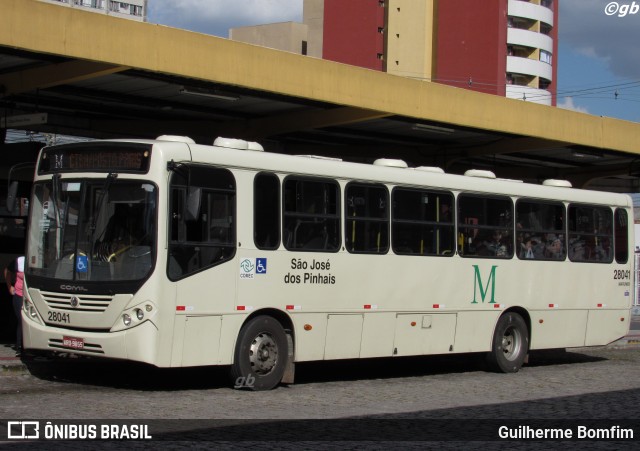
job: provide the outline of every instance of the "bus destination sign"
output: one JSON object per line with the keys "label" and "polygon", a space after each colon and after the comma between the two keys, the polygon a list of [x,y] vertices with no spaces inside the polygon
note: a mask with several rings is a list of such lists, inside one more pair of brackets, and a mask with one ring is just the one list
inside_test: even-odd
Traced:
{"label": "bus destination sign", "polygon": [[88,144],[80,145],[76,144],[64,146],[51,147],[43,151],[38,168],[38,174],[61,172],[81,172],[85,171],[98,172],[124,172],[147,173],[152,148],[148,145],[135,145],[129,144],[125,146],[118,143],[96,145]]}

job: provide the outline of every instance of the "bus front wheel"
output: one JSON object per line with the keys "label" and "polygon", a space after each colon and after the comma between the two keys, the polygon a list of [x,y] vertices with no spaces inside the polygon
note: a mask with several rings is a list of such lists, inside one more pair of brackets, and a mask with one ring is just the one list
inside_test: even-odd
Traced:
{"label": "bus front wheel", "polygon": [[236,346],[234,357],[234,362],[231,368],[232,383],[236,389],[247,389],[256,391],[269,390],[277,386],[282,380],[288,357],[288,341],[284,330],[280,322],[269,316],[264,315],[253,318],[241,328]]}
{"label": "bus front wheel", "polygon": [[522,367],[528,352],[529,346],[528,329],[526,324],[522,317],[518,314],[513,312],[507,312],[499,318],[494,333],[492,344],[492,349],[487,356],[487,360],[491,370],[498,372],[509,373],[515,373]]}

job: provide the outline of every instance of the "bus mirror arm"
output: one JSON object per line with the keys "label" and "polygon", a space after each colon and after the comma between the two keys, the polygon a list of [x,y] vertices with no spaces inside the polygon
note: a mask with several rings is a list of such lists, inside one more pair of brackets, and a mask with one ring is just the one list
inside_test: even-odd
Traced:
{"label": "bus mirror arm", "polygon": [[188,165],[187,167],[184,163],[175,162],[174,160],[170,160],[167,164],[167,170],[173,172],[174,172],[188,179],[189,173],[190,173],[189,169]]}
{"label": "bus mirror arm", "polygon": [[9,183],[7,193],[6,204],[6,208],[9,213],[13,212],[15,205],[16,198],[18,186],[18,181],[14,181]]}
{"label": "bus mirror arm", "polygon": [[9,170],[7,178],[7,189],[6,208],[9,213],[13,211],[15,207],[15,203],[17,195],[18,187],[18,180],[11,181],[11,175],[14,170],[29,169],[33,168],[36,164],[29,162],[24,163],[19,163],[12,166]]}

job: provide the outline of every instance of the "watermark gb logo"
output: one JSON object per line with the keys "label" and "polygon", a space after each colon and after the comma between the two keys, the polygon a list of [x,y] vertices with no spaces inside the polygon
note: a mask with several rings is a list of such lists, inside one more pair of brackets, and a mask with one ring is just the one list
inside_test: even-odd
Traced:
{"label": "watermark gb logo", "polygon": [[607,4],[604,11],[606,15],[611,16],[615,15],[619,17],[624,17],[628,15],[636,15],[640,10],[640,5],[634,1],[630,4],[626,4],[617,2],[611,2]]}

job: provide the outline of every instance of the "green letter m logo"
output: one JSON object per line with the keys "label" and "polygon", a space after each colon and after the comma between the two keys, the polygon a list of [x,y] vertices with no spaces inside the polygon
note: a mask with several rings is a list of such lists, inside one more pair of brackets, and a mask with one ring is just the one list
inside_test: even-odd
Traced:
{"label": "green letter m logo", "polygon": [[477,305],[477,294],[479,290],[482,303],[484,303],[490,286],[491,293],[491,297],[489,303],[495,303],[495,286],[496,276],[495,274],[497,266],[492,266],[490,274],[488,279],[486,285],[483,284],[481,274],[478,265],[473,265],[475,270],[474,283],[474,297],[472,303]]}

